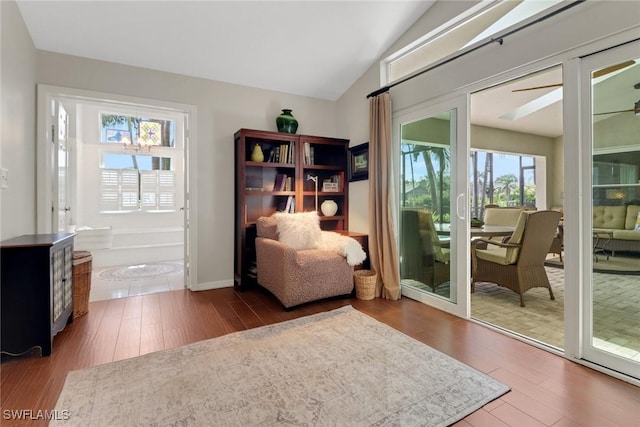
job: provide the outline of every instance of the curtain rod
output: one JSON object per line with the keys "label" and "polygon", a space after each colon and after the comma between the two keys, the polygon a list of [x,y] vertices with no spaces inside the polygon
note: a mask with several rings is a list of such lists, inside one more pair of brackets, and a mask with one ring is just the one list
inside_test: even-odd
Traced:
{"label": "curtain rod", "polygon": [[581,3],[585,2],[587,0],[577,0],[524,25],[519,26],[497,38],[493,38],[473,48],[453,56],[445,60],[411,75],[408,76],[398,81],[369,93],[366,98],[377,96],[388,91],[392,88],[432,70],[451,62],[466,55],[486,46],[498,42],[501,46],[503,43],[505,38],[529,27],[535,25],[576,6]]}

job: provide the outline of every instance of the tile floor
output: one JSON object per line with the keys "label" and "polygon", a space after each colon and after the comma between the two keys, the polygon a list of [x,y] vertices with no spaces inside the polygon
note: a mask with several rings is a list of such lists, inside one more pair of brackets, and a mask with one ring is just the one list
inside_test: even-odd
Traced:
{"label": "tile floor", "polygon": [[[147,294],[161,292],[184,289],[184,272],[182,268],[175,272],[152,277],[140,277],[128,279],[124,278],[118,279],[107,279],[100,277],[104,271],[113,269],[115,267],[106,267],[102,268],[94,268],[92,272],[90,297],[89,302],[104,300],[114,299]],[[170,262],[182,264],[182,260],[170,261]],[[120,266],[124,269],[133,266]]]}

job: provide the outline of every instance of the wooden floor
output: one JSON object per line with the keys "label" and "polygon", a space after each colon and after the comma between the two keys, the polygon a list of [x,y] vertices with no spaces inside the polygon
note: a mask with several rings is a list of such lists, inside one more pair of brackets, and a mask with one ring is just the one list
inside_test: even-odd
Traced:
{"label": "wooden floor", "polygon": [[400,301],[340,299],[307,305],[286,313],[273,297],[260,290],[238,292],[228,289],[196,292],[178,291],[90,303],[89,313],[77,319],[55,337],[53,351],[51,357],[25,356],[18,358],[4,357],[1,366],[1,425],[46,425],[45,421],[18,421],[10,419],[8,410],[31,410],[34,418],[39,410],[51,410],[54,406],[68,371],[97,365],[174,347],[205,339],[336,308],[347,304],[485,373],[510,386],[510,392],[459,422],[455,426],[636,426],[640,425],[640,389],[634,386],[500,334],[478,324],[466,321],[406,298]]}

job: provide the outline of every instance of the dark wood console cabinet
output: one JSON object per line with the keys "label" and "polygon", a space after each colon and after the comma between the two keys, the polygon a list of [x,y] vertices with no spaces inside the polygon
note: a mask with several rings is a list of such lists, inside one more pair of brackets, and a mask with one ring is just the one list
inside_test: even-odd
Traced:
{"label": "dark wood console cabinet", "polygon": [[52,351],[53,337],[73,320],[73,234],[67,233],[47,234],[25,235],[1,242],[0,275],[1,301],[1,352],[12,355],[22,354],[36,347],[40,347],[42,356],[49,356]]}

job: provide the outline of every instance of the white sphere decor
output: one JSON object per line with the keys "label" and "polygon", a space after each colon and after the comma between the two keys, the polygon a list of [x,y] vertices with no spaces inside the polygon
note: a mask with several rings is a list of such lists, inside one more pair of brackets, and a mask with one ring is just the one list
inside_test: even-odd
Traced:
{"label": "white sphere decor", "polygon": [[331,200],[325,200],[321,205],[321,212],[322,212],[324,216],[334,216],[338,210],[338,206],[335,201]]}

